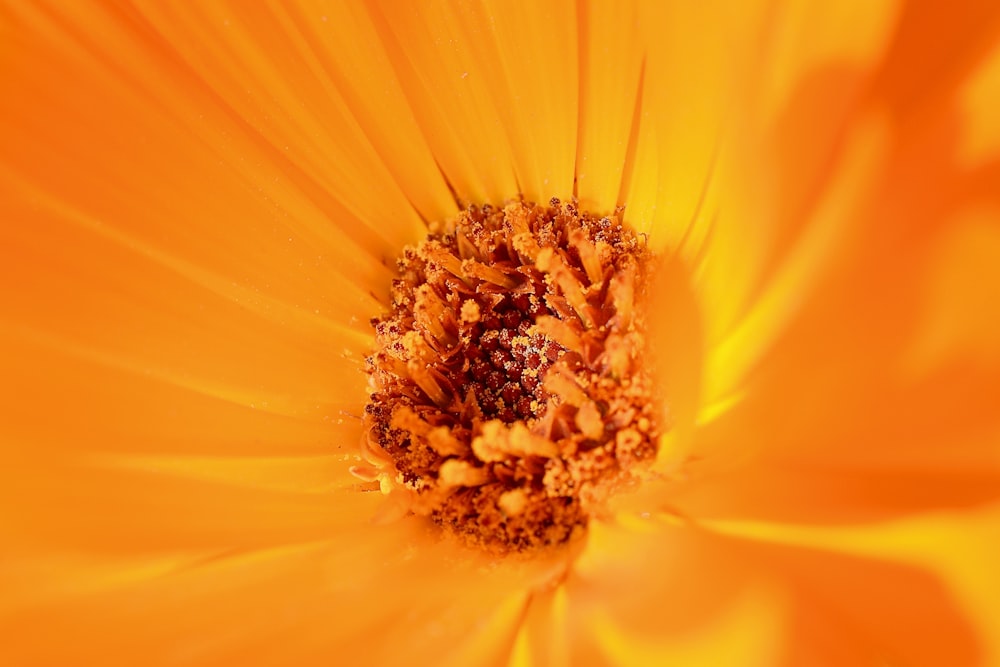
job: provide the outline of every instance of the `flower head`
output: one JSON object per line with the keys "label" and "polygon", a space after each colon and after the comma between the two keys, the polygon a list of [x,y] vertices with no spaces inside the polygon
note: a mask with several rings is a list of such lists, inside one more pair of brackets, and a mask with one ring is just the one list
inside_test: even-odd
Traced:
{"label": "flower head", "polygon": [[[0,10],[0,322],[4,466],[0,466],[0,662],[7,664],[392,664],[420,660],[457,664],[988,665],[1000,662],[998,437],[1000,200],[1000,11],[990,3],[629,2],[461,3],[157,3],[13,3]],[[526,227],[512,255],[464,245],[446,228],[506,202],[548,202],[553,196],[595,216],[565,228],[566,248],[538,242],[540,226]],[[507,548],[530,531],[511,527],[530,507],[554,514],[552,499],[579,508],[553,550],[490,549],[450,539],[440,525],[487,535],[498,515]],[[656,262],[633,284],[626,259],[604,273],[595,223],[620,215]],[[490,310],[513,319],[491,328],[503,353],[489,369],[447,362]],[[634,427],[637,465],[575,463]],[[634,419],[611,421],[608,394],[626,374],[644,388]],[[375,376],[375,408],[366,413],[366,360],[383,354],[391,373]],[[610,324],[641,317],[643,347]],[[396,260],[408,245],[424,255],[400,266]],[[491,399],[473,409],[466,383]],[[528,358],[556,343],[547,366]],[[414,354],[392,363],[394,344]],[[412,454],[417,440],[434,465]]]}

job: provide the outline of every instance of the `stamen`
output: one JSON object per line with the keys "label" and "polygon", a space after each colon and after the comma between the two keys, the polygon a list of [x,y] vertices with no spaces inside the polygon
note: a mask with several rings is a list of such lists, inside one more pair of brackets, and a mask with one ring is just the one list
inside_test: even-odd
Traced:
{"label": "stamen", "polygon": [[599,258],[597,250],[594,245],[589,239],[584,231],[580,229],[576,229],[569,233],[570,244],[576,249],[580,257],[581,262],[589,280],[592,285],[599,285],[603,278],[604,269]]}
{"label": "stamen", "polygon": [[451,399],[444,391],[433,375],[430,369],[419,361],[413,360],[407,364],[407,375],[411,379],[419,386],[430,399],[440,407],[446,407],[451,403]]}
{"label": "stamen", "polygon": [[583,340],[573,329],[568,323],[555,317],[549,316],[541,316],[536,319],[535,330],[558,343],[568,350],[583,352]]}
{"label": "stamen", "polygon": [[629,256],[622,257],[621,265],[611,280],[611,285],[609,293],[612,303],[612,309],[616,312],[618,327],[623,330],[631,328],[635,295],[635,284],[637,268],[635,260]]}
{"label": "stamen", "polygon": [[531,433],[523,423],[517,422],[508,427],[497,419],[484,424],[482,435],[476,437],[472,443],[472,449],[479,460],[486,462],[496,462],[517,457],[535,456],[545,458],[555,457],[558,453],[558,448],[554,442]]}
{"label": "stamen", "polygon": [[561,396],[565,403],[578,407],[588,400],[585,391],[577,384],[575,376],[563,366],[559,365],[553,368],[544,378],[543,385],[549,393]]}
{"label": "stamen", "polygon": [[575,311],[586,328],[592,328],[595,324],[582,286],[579,281],[552,248],[544,248],[539,252],[535,263],[538,269],[550,275],[552,280]]}
{"label": "stamen", "polygon": [[512,290],[518,285],[517,281],[502,272],[491,267],[472,260],[465,260],[462,264],[463,275],[483,281],[489,282],[508,290]]}
{"label": "stamen", "polygon": [[457,337],[445,328],[447,323],[453,329],[457,329],[454,320],[454,314],[429,285],[421,285],[415,292],[414,314],[419,325],[430,333],[437,340],[449,348],[455,345],[458,341]]}
{"label": "stamen", "polygon": [[439,473],[439,482],[446,487],[464,486],[469,487],[480,486],[486,483],[490,478],[488,471],[483,468],[477,468],[466,461],[455,459],[448,459],[441,466]]}

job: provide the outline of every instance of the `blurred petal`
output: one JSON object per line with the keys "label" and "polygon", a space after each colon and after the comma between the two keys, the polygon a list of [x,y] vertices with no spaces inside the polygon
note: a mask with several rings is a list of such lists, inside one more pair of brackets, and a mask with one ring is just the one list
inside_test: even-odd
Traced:
{"label": "blurred petal", "polygon": [[662,664],[662,660],[684,664],[732,664],[739,650],[747,664],[772,664],[782,640],[785,613],[767,572],[762,577],[714,539],[690,527],[633,520],[623,514],[619,523],[592,525],[588,546],[566,584],[573,664],[589,664],[587,656],[593,653],[604,656],[597,664]]}
{"label": "blurred petal", "polygon": [[[860,158],[885,140],[884,128],[873,127],[872,110],[865,107],[865,91],[891,38],[896,14],[896,2],[852,2],[823,6],[807,2],[787,2],[764,6],[749,19],[756,39],[747,46],[735,88],[724,105],[738,107],[725,117],[730,128],[718,169],[718,217],[712,223],[710,238],[694,233],[696,242],[686,254],[694,260],[705,310],[706,334],[711,345],[720,344],[753,315],[758,303],[768,299],[786,304],[781,307],[790,310],[828,266],[850,229],[851,210],[865,194],[860,185],[850,190],[848,173],[878,169],[879,153]],[[810,276],[799,276],[794,293],[781,294],[774,284],[789,280],[780,274],[793,264],[815,265]],[[771,331],[761,331],[753,342],[755,348],[770,345],[781,328],[776,322]],[[865,176],[858,173],[855,179],[866,185]],[[711,402],[721,396],[710,390]],[[704,256],[698,250],[705,243]]]}
{"label": "blurred petal", "polygon": [[11,463],[0,473],[2,509],[0,514],[6,538],[43,548],[122,552],[260,547],[323,539],[349,527],[365,523],[374,514],[380,500],[377,493],[359,493],[343,468],[334,478],[334,487],[323,493],[233,485],[168,474],[158,470],[139,471],[125,468],[69,463],[61,464]]}
{"label": "blurred petal", "polygon": [[[746,316],[720,340],[710,347],[705,370],[706,375],[705,400],[710,405],[738,391],[740,382],[756,365],[800,307],[809,289],[841,257],[844,244],[853,229],[852,218],[857,218],[870,198],[873,185],[885,159],[886,129],[879,119],[870,119],[865,123],[859,124],[849,138],[842,159],[833,170],[824,194],[810,214],[799,237],[772,269],[770,279],[764,283]],[[720,236],[716,236],[706,260],[709,264],[726,261],[726,243],[737,240]],[[718,330],[713,330],[716,301],[710,299],[706,314],[709,340],[713,342]],[[720,292],[726,292],[726,298],[733,298],[735,290],[719,287]],[[723,310],[727,307],[722,303],[717,306]]]}
{"label": "blurred petal", "polygon": [[1000,7],[987,0],[971,0],[959,3],[945,4],[932,0],[908,0],[901,7],[897,29],[878,78],[877,92],[890,100],[895,114],[902,119],[921,115],[926,105],[932,105],[948,98],[950,91],[980,63],[985,54],[994,48],[1000,31]]}
{"label": "blurred petal", "polygon": [[[1000,546],[997,505],[973,512],[921,516],[901,521],[864,526],[831,527],[745,522],[710,522],[711,529],[727,534],[778,546],[774,553],[788,552],[788,557],[775,562],[839,610],[850,610],[851,615],[863,615],[865,620],[856,627],[865,629],[870,636],[895,644],[894,653],[906,664],[993,665],[1000,656],[999,612],[1000,584],[992,558]],[[968,620],[958,625],[954,616],[941,613],[954,604]],[[859,585],[864,591],[865,604],[858,604]]]}
{"label": "blurred petal", "polygon": [[[760,649],[762,664],[841,666],[884,662],[926,666],[982,664],[983,651],[976,619],[965,616],[971,611],[938,576],[942,570],[885,547],[863,546],[891,543],[900,533],[884,523],[877,530],[861,528],[829,529],[745,522],[680,523],[670,515],[654,514],[639,518],[624,517],[620,519],[645,534],[644,551],[654,554],[649,561],[632,562],[630,569],[604,573],[602,579],[631,591],[604,608],[620,627],[627,627],[634,646],[652,645],[655,636],[664,655],[686,636],[700,636],[697,629],[725,617],[725,608],[734,616],[744,603],[748,614],[729,628],[737,636],[747,636],[747,649]],[[706,642],[704,664],[733,659],[721,641]],[[641,599],[656,595],[663,580],[672,580],[656,604],[647,602],[643,616]],[[750,645],[753,627],[778,641]],[[630,614],[623,602],[630,599],[635,611]]]}
{"label": "blurred petal", "polygon": [[941,233],[928,258],[923,281],[923,313],[908,355],[912,373],[923,375],[950,364],[972,365],[981,368],[1000,369],[1000,313],[994,306],[1000,302],[1000,208],[961,211]]}
{"label": "blurred petal", "polygon": [[992,397],[1000,391],[997,326],[993,311],[998,225],[1000,221],[1000,171],[992,161],[969,171],[956,148],[960,137],[949,97],[934,108],[926,108],[922,125],[899,126],[876,197],[849,218],[854,231],[807,300],[802,300],[784,331],[742,386],[741,398],[703,422],[694,447],[701,460],[690,468],[675,500],[685,512],[784,520],[861,521],[945,508],[968,508],[995,500],[1000,492],[1000,468],[996,445],[1000,432]]}
{"label": "blurred petal", "polygon": [[568,598],[565,586],[558,586],[551,590],[535,591],[512,648],[509,667],[539,667],[543,665],[554,667],[567,667],[570,663],[570,649],[572,642],[567,625]]}
{"label": "blurred petal", "polygon": [[674,664],[695,667],[731,667],[774,666],[780,654],[783,637],[780,628],[780,611],[776,602],[767,593],[747,592],[717,614],[707,626],[685,635],[663,640],[638,637],[631,634],[628,628],[619,627],[614,621],[599,614],[593,621],[592,629],[597,642],[613,664],[621,666]]}
{"label": "blurred petal", "polygon": [[978,166],[986,162],[1000,158],[1000,121],[994,111],[1000,103],[1000,47],[996,47],[979,65],[960,90],[959,104],[964,115],[964,124],[960,149],[960,162],[969,166]]}
{"label": "blurred petal", "polygon": [[[207,552],[199,558],[183,554],[134,562],[116,560],[121,572],[103,579],[88,579],[101,573],[85,559],[13,561],[6,554],[3,573],[41,575],[46,564],[49,577],[64,584],[59,588],[45,587],[15,608],[0,608],[6,639],[0,651],[4,664],[32,665],[63,664],[85,656],[100,656],[103,665],[219,664],[328,665],[331,657],[351,663],[392,664],[403,658],[452,664],[504,664],[525,604],[525,574],[514,569],[494,569],[489,580],[483,580],[481,564],[454,560],[454,552],[423,543],[418,554],[412,548],[422,529],[416,522],[405,522],[390,529],[365,527],[336,531],[337,540],[277,548]],[[386,592],[391,591],[393,604],[387,604]]]}

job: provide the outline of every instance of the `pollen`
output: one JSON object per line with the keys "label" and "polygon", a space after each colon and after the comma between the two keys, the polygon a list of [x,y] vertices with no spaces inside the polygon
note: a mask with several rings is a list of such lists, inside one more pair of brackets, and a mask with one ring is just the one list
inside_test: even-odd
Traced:
{"label": "pollen", "polygon": [[364,417],[366,466],[358,470],[366,479],[379,480],[382,491],[404,497],[407,510],[422,515],[468,544],[497,552],[524,552],[562,544],[582,534],[613,492],[635,484],[656,453],[663,410],[655,401],[648,365],[643,363],[646,341],[643,308],[651,256],[643,238],[621,223],[622,210],[603,216],[579,210],[575,204],[552,199],[546,206],[516,200],[503,207],[472,206],[448,222],[433,225],[425,241],[404,249],[397,261],[399,276],[393,282],[391,312],[374,319],[375,348],[366,363],[371,393]]}

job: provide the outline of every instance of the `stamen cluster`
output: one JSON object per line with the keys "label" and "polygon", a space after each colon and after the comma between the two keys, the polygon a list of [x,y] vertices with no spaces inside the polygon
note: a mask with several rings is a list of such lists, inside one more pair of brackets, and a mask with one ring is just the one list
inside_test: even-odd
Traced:
{"label": "stamen cluster", "polygon": [[377,347],[367,361],[372,394],[365,412],[367,465],[355,470],[360,477],[380,481],[385,492],[407,493],[410,510],[425,515],[472,543],[500,551],[531,549],[565,542],[584,528],[588,518],[614,489],[633,480],[638,466],[655,457],[658,428],[650,378],[642,363],[645,341],[641,309],[649,254],[642,239],[621,224],[618,215],[598,217],[554,198],[547,207],[518,201],[503,207],[471,207],[429,234],[418,246],[406,248],[398,261],[400,277],[392,283],[392,312],[373,320]]}

